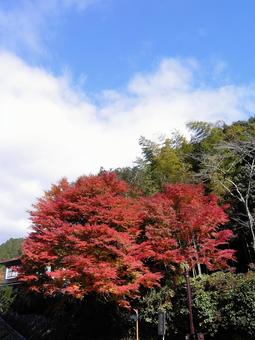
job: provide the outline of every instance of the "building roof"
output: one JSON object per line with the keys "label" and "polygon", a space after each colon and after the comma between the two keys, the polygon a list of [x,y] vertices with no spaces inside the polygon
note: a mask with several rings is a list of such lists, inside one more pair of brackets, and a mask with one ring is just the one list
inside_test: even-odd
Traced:
{"label": "building roof", "polygon": [[14,257],[16,258],[6,259],[0,259],[0,265],[2,265],[2,264],[6,266],[11,265],[17,265],[21,264],[21,257]]}

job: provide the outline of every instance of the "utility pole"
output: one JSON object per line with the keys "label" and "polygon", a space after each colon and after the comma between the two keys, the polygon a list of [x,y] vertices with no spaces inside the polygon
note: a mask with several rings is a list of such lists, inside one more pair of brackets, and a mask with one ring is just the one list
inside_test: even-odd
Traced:
{"label": "utility pole", "polygon": [[190,338],[191,340],[195,340],[196,339],[194,323],[193,318],[192,301],[192,295],[190,283],[190,280],[189,271],[187,267],[185,270],[185,276],[187,288],[187,298],[189,313],[190,334]]}

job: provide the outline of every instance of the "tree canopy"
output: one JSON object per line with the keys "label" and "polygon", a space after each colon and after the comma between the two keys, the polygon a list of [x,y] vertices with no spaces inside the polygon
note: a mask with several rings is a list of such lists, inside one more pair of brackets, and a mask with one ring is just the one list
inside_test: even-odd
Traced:
{"label": "tree canopy", "polygon": [[23,271],[22,280],[30,284],[30,288],[43,291],[47,294],[67,293],[79,298],[87,294],[95,293],[107,299],[113,298],[121,305],[128,306],[128,299],[138,296],[140,286],[151,287],[156,284],[160,278],[160,274],[151,272],[140,259],[139,246],[136,241],[142,216],[142,210],[138,200],[128,196],[129,187],[126,183],[120,180],[112,173],[104,173],[98,176],[81,177],[74,183],[69,183],[64,179],[57,184],[38,201],[31,213],[31,217],[33,225],[33,231],[24,242]]}
{"label": "tree canopy", "polygon": [[[185,264],[191,270],[197,266],[204,265],[210,270],[222,269],[228,267],[228,261],[233,259],[234,251],[229,249],[220,249],[221,246],[227,244],[233,235],[232,231],[228,229],[221,229],[228,219],[223,207],[219,206],[217,197],[214,195],[205,195],[203,186],[191,184],[170,184],[165,187],[164,191],[144,200],[146,212],[145,219],[145,232],[146,240],[144,244],[145,249],[151,249],[151,255],[155,260],[160,261],[169,266],[177,264]],[[200,275],[201,270],[199,266]]]}
{"label": "tree canopy", "polygon": [[135,197],[129,194],[130,187],[113,173],[104,172],[97,176],[80,177],[74,184],[63,179],[34,204],[31,216],[33,230],[23,244],[23,270],[20,278],[29,284],[30,289],[53,295],[60,293],[66,293],[80,299],[89,294],[95,294],[108,300],[115,300],[119,305],[128,306],[130,301],[138,296],[142,287],[149,288],[160,284],[160,280],[163,275],[159,266],[150,264],[162,261],[167,265],[172,264],[179,266],[186,262],[191,270],[196,265],[205,264],[210,270],[227,266],[227,260],[232,259],[233,251],[220,249],[219,246],[225,245],[232,235],[230,230],[218,230],[218,225],[226,223],[227,217],[223,208],[218,205],[217,199],[215,195],[206,196],[202,186],[187,184],[166,185],[164,192],[148,197]]}

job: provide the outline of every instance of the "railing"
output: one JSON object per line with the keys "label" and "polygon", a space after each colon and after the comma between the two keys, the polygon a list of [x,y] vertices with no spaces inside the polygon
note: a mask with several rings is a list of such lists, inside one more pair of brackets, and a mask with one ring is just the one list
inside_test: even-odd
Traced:
{"label": "railing", "polygon": [[1,339],[12,340],[25,340],[27,339],[20,334],[13,328],[3,319],[0,316],[0,335]]}

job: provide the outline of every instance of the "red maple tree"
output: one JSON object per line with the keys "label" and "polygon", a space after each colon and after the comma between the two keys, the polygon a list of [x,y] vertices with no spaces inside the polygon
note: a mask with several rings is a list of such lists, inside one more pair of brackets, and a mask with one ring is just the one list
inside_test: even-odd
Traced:
{"label": "red maple tree", "polygon": [[25,241],[23,247],[23,264],[21,276],[21,280],[28,283],[31,289],[40,290],[48,294],[67,293],[79,298],[91,293],[95,293],[108,298],[113,298],[121,305],[128,306],[128,300],[137,296],[141,286],[150,287],[157,283],[160,278],[160,273],[152,273],[143,263],[140,258],[136,239],[140,231],[139,227],[143,218],[140,200],[128,196],[129,187],[126,183],[120,180],[112,173],[105,173],[98,176],[81,177],[73,184],[64,179],[54,186],[35,204],[31,214],[32,226],[33,230]]}
{"label": "red maple tree", "polygon": [[163,192],[143,200],[145,210],[144,231],[145,240],[141,245],[141,252],[142,248],[146,257],[149,253],[154,260],[162,262],[172,268],[178,265],[182,264],[190,270],[195,268],[196,265],[204,265],[210,270],[214,270],[228,267],[228,261],[233,259],[234,251],[230,249],[225,248],[233,234],[231,230],[220,228],[229,220],[223,206],[222,208],[218,203],[218,198],[214,195],[205,195],[203,185],[181,184],[172,184],[166,186]]}

